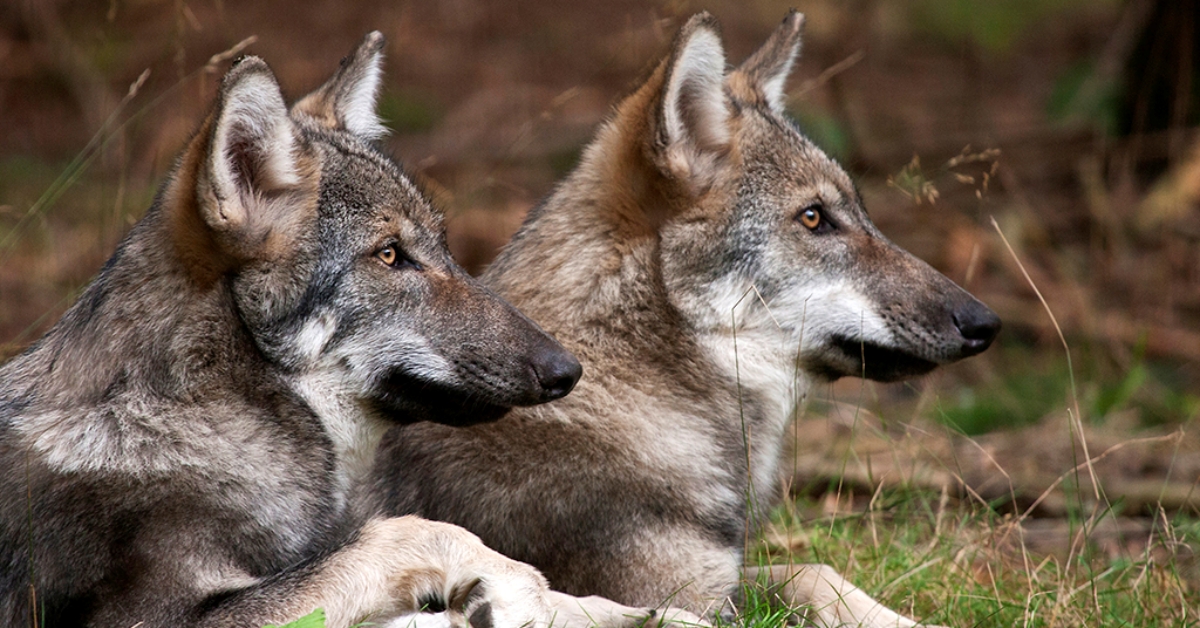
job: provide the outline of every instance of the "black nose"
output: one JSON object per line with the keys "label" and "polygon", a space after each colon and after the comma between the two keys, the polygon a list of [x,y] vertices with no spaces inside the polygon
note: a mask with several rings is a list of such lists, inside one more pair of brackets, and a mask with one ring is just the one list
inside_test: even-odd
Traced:
{"label": "black nose", "polygon": [[988,348],[998,333],[1001,327],[1001,322],[998,316],[989,308],[980,302],[974,300],[958,308],[953,314],[953,320],[963,339],[963,353],[968,356],[980,353]]}
{"label": "black nose", "polygon": [[572,389],[582,375],[582,367],[579,361],[570,353],[556,345],[552,348],[548,348],[535,358],[534,367],[535,374],[542,389],[542,401],[549,401],[565,397]]}

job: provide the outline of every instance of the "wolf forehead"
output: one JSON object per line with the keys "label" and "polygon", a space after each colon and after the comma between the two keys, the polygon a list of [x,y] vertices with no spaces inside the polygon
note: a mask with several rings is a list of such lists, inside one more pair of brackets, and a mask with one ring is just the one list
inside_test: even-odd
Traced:
{"label": "wolf forehead", "polygon": [[319,207],[327,209],[334,208],[349,221],[380,219],[387,222],[395,215],[405,217],[444,237],[446,228],[443,214],[435,209],[426,194],[409,174],[390,156],[375,146],[347,134],[334,132],[325,129],[307,128],[302,124],[303,132],[307,140],[324,152],[325,169],[335,171],[337,176],[322,176]]}
{"label": "wolf forehead", "polygon": [[781,188],[795,194],[807,194],[820,201],[833,202],[840,197],[855,203],[859,202],[860,195],[852,179],[844,169],[803,133],[796,122],[786,115],[777,113],[760,104],[743,105],[740,109],[747,118],[741,125],[749,137],[740,145],[747,181],[754,195],[772,194]]}
{"label": "wolf forehead", "polygon": [[[743,110],[743,115],[754,117],[742,122],[742,141],[739,147],[741,166],[735,179],[730,209],[715,208],[716,214],[723,227],[722,238],[714,239],[705,238],[699,246],[720,254],[717,259],[711,259],[706,274],[715,279],[723,277],[730,271],[758,273],[762,265],[773,261],[766,258],[772,243],[780,237],[780,226],[785,221],[794,220],[806,207],[818,206],[820,210],[844,223],[863,224],[868,222],[858,189],[844,169],[812,142],[787,117],[768,110],[748,113]],[[767,278],[760,275],[758,288],[769,289]],[[800,250],[787,249],[794,255]]]}

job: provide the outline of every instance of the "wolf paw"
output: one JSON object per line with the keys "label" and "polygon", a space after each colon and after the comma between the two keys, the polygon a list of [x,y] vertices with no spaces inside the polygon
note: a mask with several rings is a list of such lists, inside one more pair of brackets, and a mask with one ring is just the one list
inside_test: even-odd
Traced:
{"label": "wolf paw", "polygon": [[512,565],[503,565],[499,573],[488,574],[472,583],[467,590],[450,601],[451,608],[460,612],[469,628],[513,628],[530,627],[541,628],[549,624],[552,611],[544,596],[547,590],[540,573],[528,566],[514,561]]}
{"label": "wolf paw", "polygon": [[390,619],[385,622],[378,624],[382,628],[461,628],[466,624],[461,619],[452,617],[450,612],[445,611],[436,613],[424,612],[407,614]]}
{"label": "wolf paw", "polygon": [[[498,587],[489,585],[482,577],[451,590],[448,599],[429,599],[424,605],[424,612],[408,613],[388,620],[381,625],[387,628],[546,628],[550,625],[551,609],[540,592],[521,591],[524,587],[513,587],[511,580]],[[540,584],[540,575],[535,571],[531,580],[535,584]]]}
{"label": "wolf paw", "polygon": [[598,596],[576,597],[555,591],[550,591],[548,597],[554,612],[551,628],[655,628],[659,627],[684,628],[710,625],[700,617],[685,610],[675,608],[655,609],[628,607]]}
{"label": "wolf paw", "polygon": [[507,558],[480,545],[482,559],[455,585],[451,586],[444,601],[445,611],[451,628],[543,628],[549,627],[552,617],[552,609],[547,597],[549,588],[541,574],[531,566]]}
{"label": "wolf paw", "polygon": [[362,529],[353,554],[346,559],[347,571],[368,571],[378,577],[380,596],[364,605],[368,614],[390,628],[460,628],[469,624],[474,628],[541,628],[550,624],[551,608],[546,596],[550,587],[534,567],[508,558],[486,547],[478,537],[457,526],[413,517],[372,519]]}

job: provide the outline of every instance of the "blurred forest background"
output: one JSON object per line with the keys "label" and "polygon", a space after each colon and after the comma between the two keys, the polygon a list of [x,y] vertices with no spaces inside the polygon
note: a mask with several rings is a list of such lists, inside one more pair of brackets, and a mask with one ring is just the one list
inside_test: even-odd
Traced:
{"label": "blurred forest background", "polygon": [[[1069,512],[1111,508],[1122,515],[1109,527],[1095,526],[1093,541],[1119,554],[1146,542],[1159,514],[1200,517],[1200,210],[1200,52],[1198,3],[1151,0],[794,0],[808,18],[803,55],[788,86],[790,112],[812,138],[844,163],[860,185],[873,218],[886,234],[979,296],[1002,316],[1005,326],[994,349],[907,385],[845,381],[819,389],[809,416],[798,424],[795,489],[828,513],[862,509],[880,486],[918,486],[1052,522]],[[585,142],[613,104],[660,58],[676,28],[697,10],[710,10],[720,21],[731,63],[741,62],[782,19],[790,4],[774,0],[648,1],[476,0],[357,2],[326,0],[9,0],[0,5],[0,354],[8,357],[38,337],[74,299],[147,206],[176,153],[209,107],[218,80],[236,53],[265,57],[292,98],[317,85],[369,29],[388,37],[386,76],[380,111],[393,132],[384,142],[449,213],[451,247],[462,264],[476,272],[488,262],[530,209],[574,165]],[[1052,553],[1068,546],[1067,532],[1050,527],[1025,539]]]}

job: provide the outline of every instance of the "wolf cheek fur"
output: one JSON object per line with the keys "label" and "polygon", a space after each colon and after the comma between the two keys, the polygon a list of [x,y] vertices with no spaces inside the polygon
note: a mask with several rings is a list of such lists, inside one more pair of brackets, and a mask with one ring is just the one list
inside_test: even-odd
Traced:
{"label": "wolf cheek fur", "polygon": [[[714,613],[738,593],[744,539],[779,497],[784,430],[812,382],[853,375],[891,381],[983,351],[1000,328],[996,315],[944,276],[887,240],[871,223],[850,177],[783,116],[783,86],[800,47],[801,15],[793,13],[751,58],[729,72],[714,19],[697,15],[677,34],[667,58],[641,87],[622,101],[585,150],[580,164],[542,205],[534,209],[483,279],[581,357],[587,373],[571,396],[544,406],[516,410],[500,422],[455,431],[424,423],[390,430],[381,453],[381,483],[393,513],[414,513],[459,524],[480,535],[489,546],[540,567],[554,586],[575,594],[596,594],[632,604],[672,603],[699,613]],[[772,574],[790,602],[811,604],[815,621],[821,625],[911,626],[915,623],[885,608],[823,565]]]}
{"label": "wolf cheek fur", "polygon": [[[13,626],[257,626],[285,622],[323,606],[332,628],[413,613],[430,597],[464,601],[448,611],[502,628],[549,623],[553,599],[537,571],[489,550],[462,528],[410,517],[376,518],[360,499],[361,485],[389,416],[467,421],[565,395],[579,374],[579,363],[544,332],[457,267],[447,253],[441,216],[390,159],[369,143],[381,130],[373,111],[384,39],[373,32],[327,83],[288,109],[269,68],[258,58],[245,58],[226,74],[212,112],[179,158],[155,202],[86,291],[44,338],[0,368],[0,621]],[[399,385],[437,387],[442,396],[409,396]]]}

